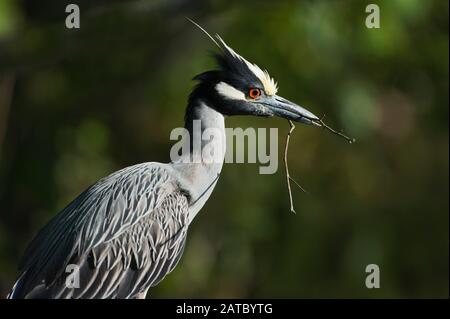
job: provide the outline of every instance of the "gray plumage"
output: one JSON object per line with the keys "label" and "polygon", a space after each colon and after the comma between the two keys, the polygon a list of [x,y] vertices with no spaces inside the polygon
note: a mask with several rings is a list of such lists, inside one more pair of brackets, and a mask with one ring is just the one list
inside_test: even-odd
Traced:
{"label": "gray plumage", "polygon": [[[177,182],[163,165],[155,163],[143,163],[119,171],[99,181],[84,192],[71,203],[44,228],[33,241],[29,247],[21,267],[24,272],[10,296],[16,298],[133,298],[156,284],[175,267],[183,251],[188,223],[188,200],[179,188]],[[65,266],[69,264],[79,265],[80,288],[67,288],[65,283],[67,275]]]}

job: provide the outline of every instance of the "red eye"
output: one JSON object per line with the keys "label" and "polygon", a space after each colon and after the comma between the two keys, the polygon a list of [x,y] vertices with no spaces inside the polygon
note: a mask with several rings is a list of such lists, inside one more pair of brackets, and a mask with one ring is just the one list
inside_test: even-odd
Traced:
{"label": "red eye", "polygon": [[254,99],[258,98],[261,94],[261,90],[256,88],[251,88],[249,91],[249,96],[253,99]]}

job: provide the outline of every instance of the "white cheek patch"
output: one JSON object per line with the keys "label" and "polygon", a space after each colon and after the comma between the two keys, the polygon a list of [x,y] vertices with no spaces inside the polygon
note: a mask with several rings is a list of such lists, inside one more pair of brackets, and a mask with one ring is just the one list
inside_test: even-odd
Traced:
{"label": "white cheek patch", "polygon": [[215,87],[215,88],[219,94],[228,99],[235,100],[246,100],[245,94],[232,86],[224,82],[219,82]]}

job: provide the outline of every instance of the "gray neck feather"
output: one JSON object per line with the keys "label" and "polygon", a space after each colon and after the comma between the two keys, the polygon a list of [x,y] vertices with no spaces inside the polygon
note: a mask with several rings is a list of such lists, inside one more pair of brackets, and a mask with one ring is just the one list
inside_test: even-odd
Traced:
{"label": "gray neck feather", "polygon": [[[187,154],[183,154],[179,160],[170,164],[176,173],[181,187],[188,192],[191,198],[190,205],[190,212],[189,220],[191,222],[200,209],[201,209],[211,194],[218,180],[223,164],[225,153],[225,146],[226,142],[225,133],[224,116],[218,112],[201,100],[196,100],[191,102],[187,110],[185,127],[189,133],[189,138],[185,138],[185,143],[189,143],[189,147],[185,148],[190,150]],[[207,156],[212,154],[216,155],[213,160]]]}

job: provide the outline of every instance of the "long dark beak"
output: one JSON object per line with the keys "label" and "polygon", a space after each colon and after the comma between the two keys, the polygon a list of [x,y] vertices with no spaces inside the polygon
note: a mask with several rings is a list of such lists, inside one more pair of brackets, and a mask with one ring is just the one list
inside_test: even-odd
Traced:
{"label": "long dark beak", "polygon": [[319,118],[315,115],[309,111],[302,107],[286,99],[276,95],[272,95],[274,96],[265,97],[261,104],[263,104],[269,108],[273,115],[290,120],[310,125],[321,126],[319,122]]}

